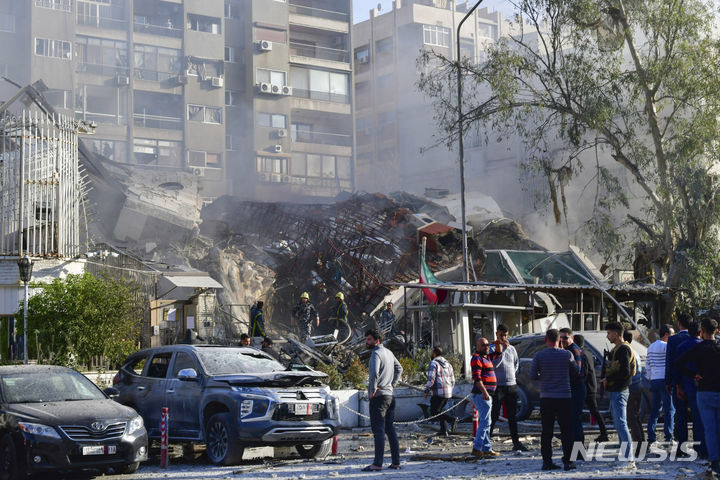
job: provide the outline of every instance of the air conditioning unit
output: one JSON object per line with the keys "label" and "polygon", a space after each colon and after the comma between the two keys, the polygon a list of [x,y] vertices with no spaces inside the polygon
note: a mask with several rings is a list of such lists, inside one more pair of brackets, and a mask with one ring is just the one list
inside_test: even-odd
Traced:
{"label": "air conditioning unit", "polygon": [[282,93],[282,86],[273,84],[272,86],[271,84],[271,93],[275,94],[279,94],[278,95]]}
{"label": "air conditioning unit", "polygon": [[152,328],[152,335],[154,336],[158,336],[160,333],[160,326],[158,325],[153,325]]}
{"label": "air conditioning unit", "polygon": [[224,85],[224,79],[221,77],[211,77],[211,83],[212,87],[219,88],[223,87]]}
{"label": "air conditioning unit", "polygon": [[365,56],[358,58],[357,61],[358,64],[368,64],[369,62],[369,58],[368,56]]}
{"label": "air conditioning unit", "polygon": [[292,87],[285,85],[286,86],[282,86],[282,94],[285,95],[292,95],[293,90]]}
{"label": "air conditioning unit", "polygon": [[204,176],[205,172],[204,168],[196,167],[192,169],[193,176],[194,175],[200,177]]}
{"label": "air conditioning unit", "polygon": [[262,93],[272,93],[271,90],[272,90],[272,86],[270,83],[266,83],[262,82],[264,83],[258,83],[257,86],[258,90]]}
{"label": "air conditioning unit", "polygon": [[128,86],[130,83],[130,79],[128,76],[122,75],[117,75],[116,78],[116,84],[119,86]]}
{"label": "air conditioning unit", "polygon": [[188,76],[186,75],[178,75],[176,78],[177,85],[178,84],[183,85],[188,83]]}
{"label": "air conditioning unit", "polygon": [[276,131],[276,134],[278,138],[283,138],[287,137],[287,130],[285,129],[280,129]]}
{"label": "air conditioning unit", "polygon": [[273,151],[276,153],[281,153],[282,151],[282,145],[278,144],[276,144],[275,146],[274,144]]}
{"label": "air conditioning unit", "polygon": [[264,40],[258,42],[258,47],[260,51],[272,51],[273,46],[272,42]]}

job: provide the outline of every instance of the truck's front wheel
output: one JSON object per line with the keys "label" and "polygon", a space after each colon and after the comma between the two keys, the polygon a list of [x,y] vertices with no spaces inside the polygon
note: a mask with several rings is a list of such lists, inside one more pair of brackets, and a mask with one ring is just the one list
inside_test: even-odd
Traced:
{"label": "truck's front wheel", "polygon": [[229,413],[218,413],[210,417],[206,425],[206,450],[208,458],[212,463],[220,465],[233,465],[237,464],[241,461],[244,449],[238,440],[237,430],[233,421]]}

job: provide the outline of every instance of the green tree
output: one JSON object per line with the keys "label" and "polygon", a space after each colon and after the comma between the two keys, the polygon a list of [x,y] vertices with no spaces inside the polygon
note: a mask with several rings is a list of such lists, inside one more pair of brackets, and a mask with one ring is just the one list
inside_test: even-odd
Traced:
{"label": "green tree", "polygon": [[[518,14],[515,33],[488,48],[486,60],[476,65],[466,59],[459,64],[441,55],[426,52],[421,59],[427,65],[437,66],[421,77],[420,88],[436,100],[442,142],[455,144],[458,112],[453,98],[447,95],[448,83],[460,68],[469,91],[464,100],[464,124],[479,127],[484,131],[518,132],[530,153],[523,168],[547,178],[548,198],[558,224],[575,203],[565,197],[565,187],[589,166],[595,190],[592,213],[586,224],[595,248],[609,259],[623,252],[629,259],[630,243],[643,243],[654,252],[666,285],[671,287],[671,307],[681,303],[699,304],[717,300],[713,280],[720,272],[717,237],[720,208],[718,200],[718,124],[720,117],[720,45],[717,39],[717,6],[697,0],[522,0],[515,4]],[[641,193],[631,202],[611,166],[621,166]]]}
{"label": "green tree", "polygon": [[[92,357],[102,356],[110,365],[114,365],[136,350],[138,342],[143,311],[136,284],[131,282],[107,277],[96,278],[88,272],[80,275],[69,275],[64,279],[56,279],[50,284],[39,285],[43,290],[29,299],[28,318],[29,339],[28,344],[29,356],[43,363],[53,363],[73,366],[90,364]],[[22,328],[22,302],[18,314],[18,325]]]}

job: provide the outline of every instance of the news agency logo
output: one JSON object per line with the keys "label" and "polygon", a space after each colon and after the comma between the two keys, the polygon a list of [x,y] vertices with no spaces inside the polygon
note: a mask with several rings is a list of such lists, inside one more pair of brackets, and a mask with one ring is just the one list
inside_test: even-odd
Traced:
{"label": "news agency logo", "polygon": [[[656,442],[652,444],[645,442],[633,442],[631,451],[626,442],[622,442],[619,449],[616,443],[600,442],[591,442],[586,446],[581,442],[574,442],[570,458],[571,462],[584,458],[585,462],[596,461],[600,462],[625,461],[663,462],[667,460],[681,462],[695,462],[699,456],[693,446],[701,443],[688,441],[680,444],[673,442]],[[637,452],[637,455],[628,456],[626,452]],[[685,454],[678,457],[678,452]]]}

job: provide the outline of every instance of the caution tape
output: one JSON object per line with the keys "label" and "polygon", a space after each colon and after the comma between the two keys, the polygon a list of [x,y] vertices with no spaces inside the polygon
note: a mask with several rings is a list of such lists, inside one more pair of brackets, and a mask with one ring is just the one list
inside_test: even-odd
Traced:
{"label": "caution tape", "polygon": [[[467,400],[471,397],[472,393],[470,393],[455,404],[454,405],[439,413],[430,417],[424,418],[418,420],[403,422],[399,422],[395,421],[394,424],[402,425],[406,425],[417,424],[426,422],[431,421],[444,415],[459,406],[463,402]],[[342,407],[351,412],[361,417],[366,419],[370,419],[370,417],[359,412],[343,404]]]}

